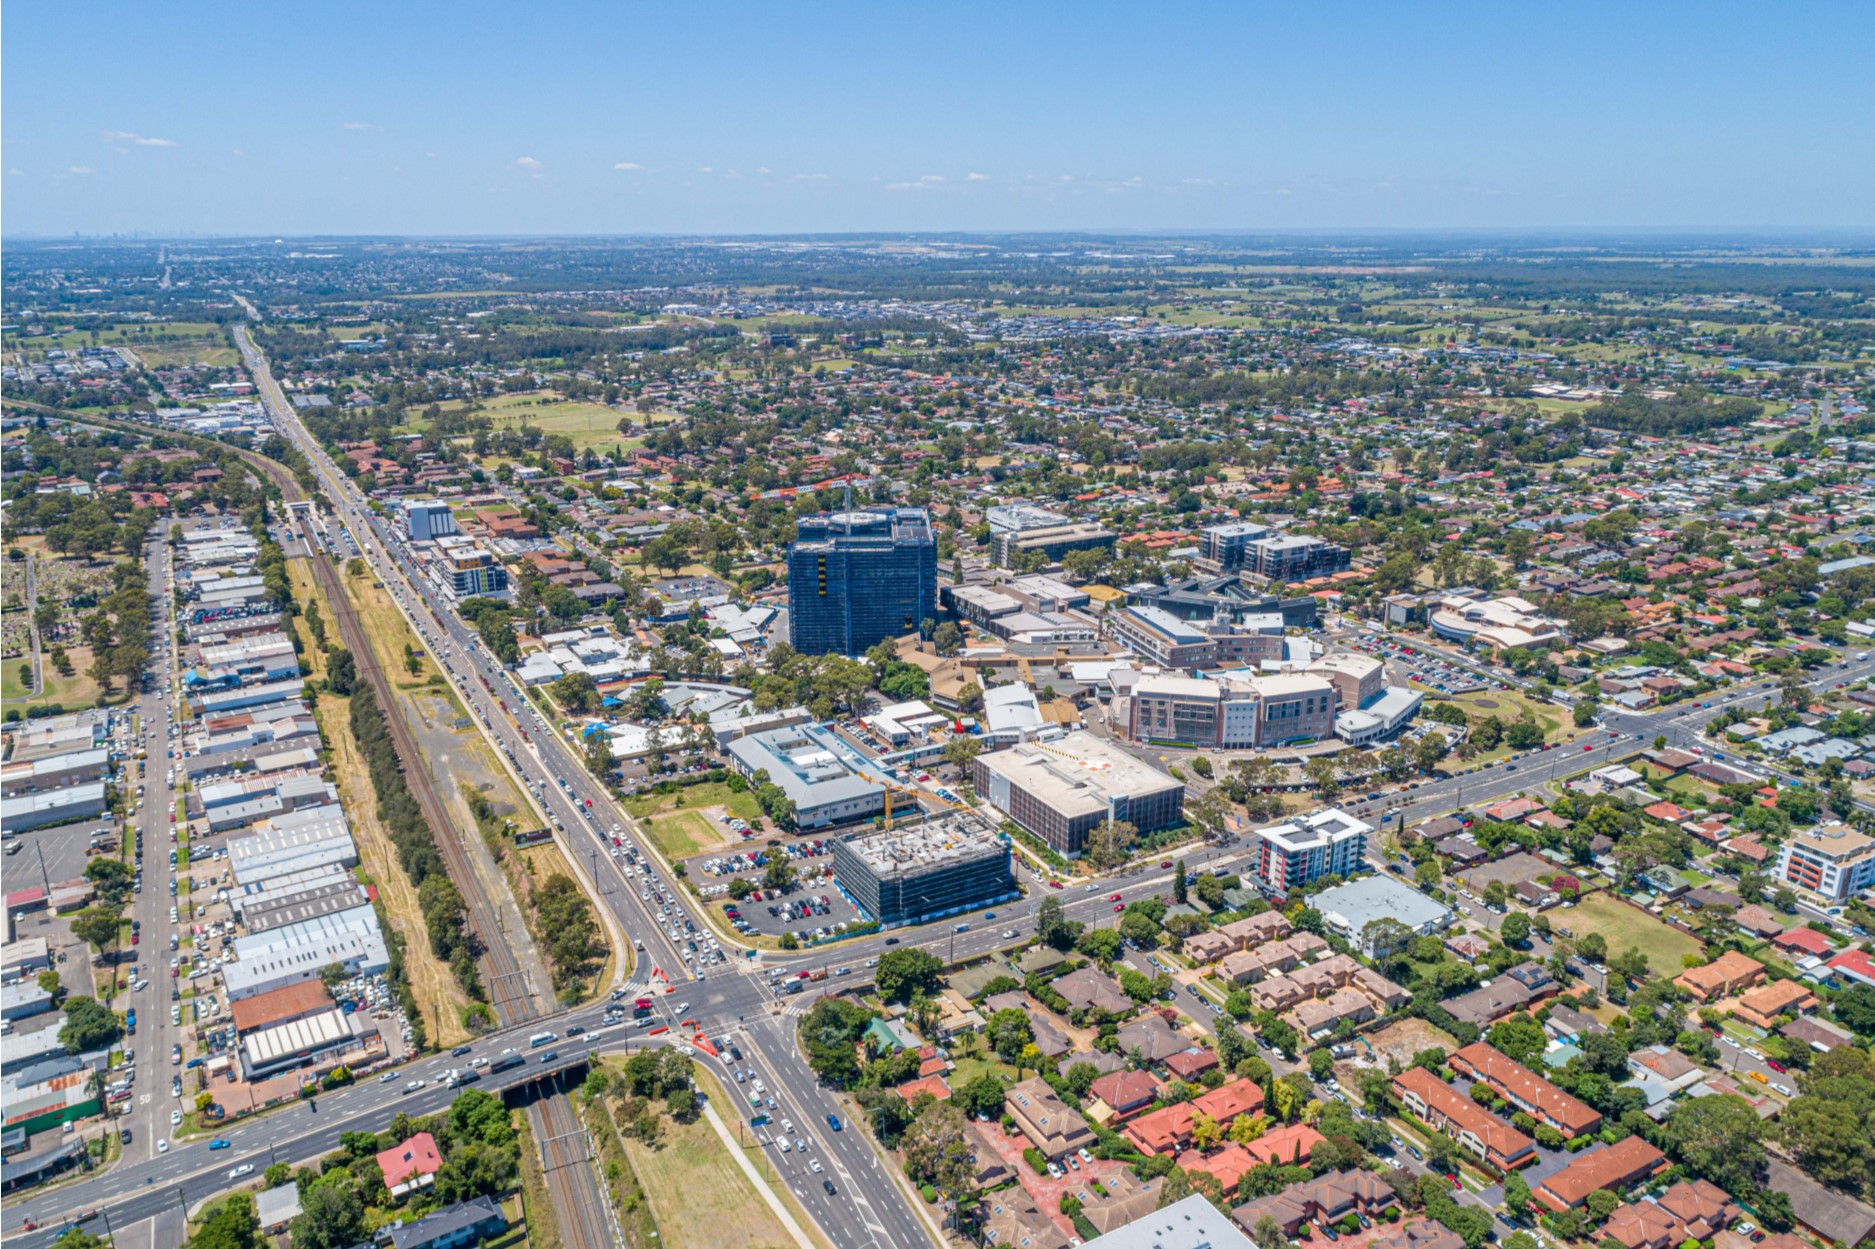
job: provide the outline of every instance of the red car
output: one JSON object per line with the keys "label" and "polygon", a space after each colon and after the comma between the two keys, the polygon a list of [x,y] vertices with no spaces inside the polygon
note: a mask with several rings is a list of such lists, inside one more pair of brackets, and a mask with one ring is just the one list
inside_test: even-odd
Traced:
{"label": "red car", "polygon": [[1168,859],[1163,861],[1158,865],[1163,869],[1170,869],[1173,865],[1173,861]]}
{"label": "red car", "polygon": [[1786,1065],[1774,1059],[1767,1058],[1765,1061],[1771,1069],[1780,1073],[1788,1072]]}
{"label": "red car", "polygon": [[1463,1187],[1457,1174],[1447,1174],[1446,1177],[1450,1182],[1455,1190]]}
{"label": "red car", "polygon": [[1063,888],[1062,882],[1055,880],[1050,880],[1048,883],[1049,887],[1058,890]]}
{"label": "red car", "polygon": [[1108,901],[1113,902],[1117,902],[1122,900],[1122,894],[1117,892],[1109,896]]}
{"label": "red car", "polygon": [[1584,744],[1582,748],[1583,752],[1588,752],[1592,750],[1592,745],[1588,744]]}
{"label": "red car", "polygon": [[1112,910],[1116,913],[1120,913],[1124,911],[1124,906],[1120,904],[1115,904]]}

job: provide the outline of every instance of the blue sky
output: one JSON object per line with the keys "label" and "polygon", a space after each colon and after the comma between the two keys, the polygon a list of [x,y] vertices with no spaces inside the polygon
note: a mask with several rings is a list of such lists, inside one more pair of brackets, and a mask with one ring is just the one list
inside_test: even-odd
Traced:
{"label": "blue sky", "polygon": [[417,234],[1177,229],[1865,229],[1875,225],[1875,134],[1864,59],[1875,44],[1875,5],[1859,4],[1116,4],[554,3],[182,3],[7,5],[0,84],[4,228],[9,235],[82,233]]}

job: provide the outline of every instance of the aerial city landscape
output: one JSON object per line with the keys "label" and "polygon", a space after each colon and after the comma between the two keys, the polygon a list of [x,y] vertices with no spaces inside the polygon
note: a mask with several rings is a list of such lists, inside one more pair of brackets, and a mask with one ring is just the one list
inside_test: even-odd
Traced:
{"label": "aerial city landscape", "polygon": [[[178,80],[175,108],[125,130],[153,70],[137,33],[96,32],[98,106],[46,98],[73,33],[35,13],[11,22],[0,370],[1,1241],[10,1249],[352,1249],[1853,1249],[1875,1243],[1875,257],[1860,169],[1777,228],[1750,178],[1688,210],[1684,167],[1660,159],[1658,197],[1477,206],[1471,180],[1528,173],[1461,137],[1464,179],[1385,193],[1298,178],[1290,207],[1222,177],[1166,179],[1156,206],[1001,171],[1026,145],[950,97],[995,173],[720,177],[716,105],[701,105],[643,161],[607,160],[636,190],[606,200],[545,145],[458,176],[453,134],[423,134],[417,97],[340,69],[368,123],[318,118],[289,203],[253,193],[249,127],[323,110],[302,98],[223,118],[210,88]],[[889,129],[939,169],[950,148],[890,106],[851,135],[855,152]],[[784,57],[805,32],[728,40],[725,64]],[[1159,152],[1122,127],[1116,160],[1199,160],[1181,139]],[[1096,117],[1046,115],[1064,163]],[[484,43],[415,50],[417,83]],[[1706,123],[1676,113],[1641,122],[1704,143]],[[607,14],[574,61],[626,44]],[[1615,138],[1607,179],[1644,177]],[[492,88],[524,111],[535,77]]]}

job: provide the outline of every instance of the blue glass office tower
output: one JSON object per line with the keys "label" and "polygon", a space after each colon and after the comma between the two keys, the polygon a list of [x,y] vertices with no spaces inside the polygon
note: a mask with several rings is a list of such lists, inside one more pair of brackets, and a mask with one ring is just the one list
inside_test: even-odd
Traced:
{"label": "blue glass office tower", "polygon": [[882,640],[916,631],[923,621],[936,616],[936,545],[928,513],[922,508],[881,508],[800,519],[788,560],[792,646],[806,655],[835,652],[855,658]]}

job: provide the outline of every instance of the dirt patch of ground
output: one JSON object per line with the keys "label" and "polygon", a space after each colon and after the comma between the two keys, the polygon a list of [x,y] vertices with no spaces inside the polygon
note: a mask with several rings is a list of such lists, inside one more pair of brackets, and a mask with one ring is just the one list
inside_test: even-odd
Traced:
{"label": "dirt patch of ground", "polygon": [[1471,706],[1481,710],[1490,711],[1495,711],[1501,708],[1502,704],[1495,700],[1481,697],[1474,697],[1468,700]]}
{"label": "dirt patch of ground", "polygon": [[1421,1019],[1408,1017],[1399,1020],[1365,1036],[1372,1055],[1357,1042],[1356,1053],[1363,1060],[1356,1065],[1389,1066],[1389,1058],[1396,1061],[1403,1067],[1409,1065],[1414,1055],[1423,1050],[1438,1047],[1450,1052],[1460,1047],[1456,1038]]}

